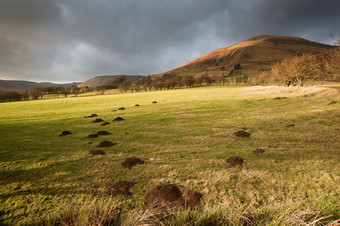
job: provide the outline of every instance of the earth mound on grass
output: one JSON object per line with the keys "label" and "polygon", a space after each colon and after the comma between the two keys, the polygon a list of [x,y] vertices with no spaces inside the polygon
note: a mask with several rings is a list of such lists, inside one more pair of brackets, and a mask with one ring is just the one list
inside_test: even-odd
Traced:
{"label": "earth mound on grass", "polygon": [[336,104],[338,102],[334,101],[330,101],[332,102],[328,103],[328,105]]}
{"label": "earth mound on grass", "polygon": [[119,181],[121,182],[117,182],[110,187],[109,192],[109,193],[114,195],[121,194],[129,196],[133,194],[130,192],[130,188],[136,183],[129,181]]}
{"label": "earth mound on grass", "polygon": [[98,136],[98,134],[90,134],[86,137],[89,138],[97,138]]}
{"label": "earth mound on grass", "polygon": [[152,104],[156,104],[158,102],[156,101],[152,101]]}
{"label": "earth mound on grass", "polygon": [[120,108],[117,109],[119,110],[125,110],[125,108],[124,107],[120,107]]}
{"label": "earth mound on grass", "polygon": [[62,136],[70,135],[73,133],[69,131],[64,131],[59,135]]}
{"label": "earth mound on grass", "polygon": [[228,163],[232,166],[242,165],[244,163],[244,159],[238,156],[231,156],[233,157],[229,157],[226,161]]}
{"label": "earth mound on grass", "polygon": [[92,114],[88,116],[85,116],[85,118],[90,118],[99,116],[96,114]]}
{"label": "earth mound on grass", "polygon": [[288,98],[286,97],[277,97],[273,98],[273,100],[286,99]]}
{"label": "earth mound on grass", "polygon": [[141,106],[139,104],[135,104],[136,107]]}
{"label": "earth mound on grass", "polygon": [[251,134],[245,131],[241,130],[242,131],[235,132],[234,135],[238,137],[244,137],[249,138]]}
{"label": "earth mound on grass", "polygon": [[118,116],[118,118],[117,116],[114,120],[113,118],[113,121],[121,121],[126,120],[124,118]]}
{"label": "earth mound on grass", "polygon": [[97,123],[105,121],[104,120],[100,118],[98,118],[94,120],[93,123]]}
{"label": "earth mound on grass", "polygon": [[159,184],[148,194],[145,197],[145,204],[146,208],[151,209],[157,209],[168,208],[181,205],[183,201],[182,193],[181,192],[177,186],[173,184]]}
{"label": "earth mound on grass", "polygon": [[105,122],[100,125],[101,126],[105,126],[111,124],[109,122]]}
{"label": "earth mound on grass", "polygon": [[144,164],[144,161],[136,157],[130,157],[128,158],[127,158],[120,164],[125,168],[131,169],[138,164]]}
{"label": "earth mound on grass", "polygon": [[110,135],[111,133],[107,131],[98,131],[97,134],[98,136],[105,135]]}
{"label": "earth mound on grass", "polygon": [[186,192],[186,193],[183,197],[183,203],[184,207],[189,208],[194,208],[194,207],[199,205],[201,201],[202,197],[202,194],[198,192],[192,191],[194,190],[190,190]]}
{"label": "earth mound on grass", "polygon": [[117,144],[118,143],[113,143],[109,141],[103,141],[99,143],[96,147],[110,147]]}
{"label": "earth mound on grass", "polygon": [[91,153],[89,154],[96,155],[105,155],[106,153],[104,151],[100,150],[94,150],[89,152]]}
{"label": "earth mound on grass", "polygon": [[295,124],[290,124],[285,127],[295,127]]}
{"label": "earth mound on grass", "polygon": [[258,149],[251,151],[255,154],[260,154],[265,152],[264,149],[256,148]]}

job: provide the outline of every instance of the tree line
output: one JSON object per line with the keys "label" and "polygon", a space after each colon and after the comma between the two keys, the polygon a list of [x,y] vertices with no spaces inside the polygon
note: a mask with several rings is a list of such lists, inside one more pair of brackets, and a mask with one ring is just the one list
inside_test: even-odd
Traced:
{"label": "tree line", "polygon": [[40,86],[32,89],[28,91],[23,91],[11,89],[11,90],[0,89],[0,102],[22,101],[31,99],[32,100],[43,99],[44,94],[45,95],[50,95],[53,97],[59,97],[59,95],[66,97],[71,94],[72,94],[76,96],[82,93],[90,91],[91,90],[87,87],[80,88],[76,86],[74,86],[69,88],[65,88],[61,86],[56,86],[44,87]]}
{"label": "tree line", "polygon": [[160,76],[147,76],[138,80],[134,81],[126,81],[119,85],[118,88],[121,92],[138,92],[142,91],[163,90],[175,89],[197,87],[195,86],[214,85],[240,85],[248,83],[248,76],[243,75],[230,77],[224,74],[225,73],[220,74],[208,75],[208,73],[203,74],[197,77],[186,75],[185,76],[176,74],[167,73]]}

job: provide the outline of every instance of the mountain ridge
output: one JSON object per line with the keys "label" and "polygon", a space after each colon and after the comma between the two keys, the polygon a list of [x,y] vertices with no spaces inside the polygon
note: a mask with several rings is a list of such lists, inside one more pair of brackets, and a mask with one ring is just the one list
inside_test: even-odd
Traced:
{"label": "mountain ridge", "polygon": [[0,79],[0,89],[3,89],[7,90],[12,89],[24,91],[26,90],[30,90],[36,87],[43,86],[41,87],[57,86],[61,86],[65,88],[68,88],[80,84],[80,82],[66,83],[61,84],[49,82],[37,82],[22,80],[4,80]]}
{"label": "mountain ridge", "polygon": [[209,52],[195,59],[168,71],[156,75],[171,74],[176,74],[198,76],[203,74],[201,73],[218,74],[230,74],[233,70],[235,64],[241,64],[240,73],[250,76],[265,70],[269,70],[273,64],[282,60],[287,57],[292,57],[300,53],[309,52],[314,53],[318,53],[335,48],[334,46],[311,41],[300,37],[277,35],[260,35],[248,39],[230,46],[219,48]]}

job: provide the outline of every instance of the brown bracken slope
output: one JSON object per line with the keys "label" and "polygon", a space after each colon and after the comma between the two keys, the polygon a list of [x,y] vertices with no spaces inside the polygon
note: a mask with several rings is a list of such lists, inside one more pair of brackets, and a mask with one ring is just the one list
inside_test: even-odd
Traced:
{"label": "brown bracken slope", "polygon": [[114,81],[117,77],[123,76],[126,78],[125,81],[132,81],[137,80],[143,77],[144,76],[136,75],[105,75],[103,76],[98,76],[90,79],[78,85],[78,87],[83,87],[96,88],[96,87],[112,85]]}
{"label": "brown bracken slope", "polygon": [[262,71],[269,70],[274,63],[278,62],[287,57],[291,57],[303,52],[319,53],[334,48],[335,46],[328,45],[310,41],[299,37],[270,35],[263,35],[254,37],[234,45],[214,50],[196,59],[176,68],[160,74],[175,74],[199,76],[206,73],[210,75],[219,75],[223,74],[227,75],[231,73],[235,64],[240,64],[241,68],[237,73],[250,76],[255,75]]}

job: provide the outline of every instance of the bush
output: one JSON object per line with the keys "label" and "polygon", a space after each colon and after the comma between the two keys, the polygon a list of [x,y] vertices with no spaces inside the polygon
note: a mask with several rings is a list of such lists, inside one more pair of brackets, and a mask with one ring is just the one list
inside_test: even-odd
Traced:
{"label": "bush", "polygon": [[318,55],[307,53],[302,54],[302,55],[284,59],[282,62],[275,64],[272,68],[272,77],[276,82],[287,85],[287,86],[292,85],[297,85],[302,86],[309,82],[327,80],[329,74],[327,68],[327,64],[325,58],[320,54]]}

